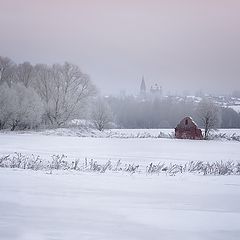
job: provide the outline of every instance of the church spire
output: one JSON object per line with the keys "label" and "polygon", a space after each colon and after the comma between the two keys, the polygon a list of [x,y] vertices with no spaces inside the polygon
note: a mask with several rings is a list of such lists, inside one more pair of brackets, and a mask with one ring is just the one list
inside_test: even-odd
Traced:
{"label": "church spire", "polygon": [[142,78],[140,89],[140,93],[146,93],[146,83],[145,85],[144,75]]}
{"label": "church spire", "polygon": [[147,98],[146,97],[146,86],[144,78],[144,77],[143,75],[140,87],[140,97],[143,99]]}

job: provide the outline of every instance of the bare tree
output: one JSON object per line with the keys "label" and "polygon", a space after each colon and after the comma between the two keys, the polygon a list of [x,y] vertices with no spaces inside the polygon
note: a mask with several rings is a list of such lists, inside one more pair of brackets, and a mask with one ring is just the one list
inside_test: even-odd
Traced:
{"label": "bare tree", "polygon": [[208,99],[203,99],[199,104],[197,108],[197,113],[204,128],[204,138],[207,139],[208,139],[210,131],[213,130],[217,129],[220,123],[220,111],[217,105],[212,101]]}
{"label": "bare tree", "polygon": [[106,101],[102,98],[99,97],[94,101],[92,109],[91,118],[92,121],[95,126],[99,131],[103,131],[109,124],[113,119],[113,116],[110,108]]}
{"label": "bare tree", "polygon": [[11,104],[12,103],[11,100],[12,94],[11,96],[11,91],[9,87],[5,81],[0,87],[0,129],[4,129],[9,121],[10,118],[13,113],[12,111],[13,107]]}
{"label": "bare tree", "polygon": [[52,93],[54,88],[52,80],[53,76],[52,68],[50,66],[43,64],[37,64],[34,68],[35,76],[33,84],[34,88],[37,92],[41,98],[44,105],[44,113],[43,120],[45,125],[52,124],[53,126],[53,122],[51,120],[51,115],[53,110],[52,97],[53,93]]}
{"label": "bare tree", "polygon": [[5,82],[9,85],[7,86],[11,86],[15,72],[15,63],[10,59],[6,57],[1,57],[0,55],[0,85]]}
{"label": "bare tree", "polygon": [[37,72],[36,85],[37,90],[44,102],[47,120],[53,125],[60,126],[67,122],[69,120],[77,117],[82,108],[84,108],[89,97],[93,96],[97,92],[94,86],[87,75],[81,72],[78,66],[68,63],[66,63],[63,65],[56,64],[51,67],[44,65],[38,65],[35,67]]}
{"label": "bare tree", "polygon": [[19,82],[23,83],[25,87],[29,87],[31,84],[33,80],[34,76],[34,68],[29,62],[25,62],[23,63],[18,65],[16,69],[15,79],[18,83]]}

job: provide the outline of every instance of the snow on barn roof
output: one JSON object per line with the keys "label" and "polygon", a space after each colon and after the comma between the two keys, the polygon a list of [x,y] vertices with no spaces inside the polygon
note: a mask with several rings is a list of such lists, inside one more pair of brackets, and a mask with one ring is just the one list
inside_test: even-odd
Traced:
{"label": "snow on barn roof", "polygon": [[227,106],[232,109],[238,113],[240,113],[240,105],[230,105],[232,106]]}
{"label": "snow on barn roof", "polygon": [[181,122],[188,118],[189,119],[190,119],[195,126],[198,127],[198,126],[194,120],[193,120],[191,116],[187,116],[183,118],[179,123],[178,125],[177,123],[177,127],[179,127]]}

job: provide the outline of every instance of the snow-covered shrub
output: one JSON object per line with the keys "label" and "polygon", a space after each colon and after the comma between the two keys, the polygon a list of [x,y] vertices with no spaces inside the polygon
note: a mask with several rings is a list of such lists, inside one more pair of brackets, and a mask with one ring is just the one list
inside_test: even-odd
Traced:
{"label": "snow-covered shrub", "polygon": [[238,135],[235,133],[231,134],[233,135],[228,135],[225,133],[218,133],[213,134],[209,134],[209,139],[214,140],[221,140],[236,141],[240,142],[240,135]]}
{"label": "snow-covered shrub", "polygon": [[155,164],[151,163],[144,168],[143,166],[137,165],[133,163],[129,164],[122,164],[120,159],[115,163],[110,161],[110,160],[104,163],[100,163],[97,161],[92,159],[88,160],[86,157],[82,162],[78,159],[71,162],[66,160],[66,155],[55,155],[51,156],[51,160],[49,161],[43,159],[39,156],[31,155],[32,156],[27,156],[20,153],[15,153],[14,155],[0,156],[0,168],[9,168],[30,169],[35,171],[40,170],[49,171],[51,174],[53,170],[66,170],[86,172],[106,173],[107,172],[123,172],[132,174],[139,173],[144,173],[152,175],[157,174],[157,175],[164,174],[172,176],[179,174],[190,173],[194,174],[207,175],[240,175],[240,162],[233,162],[229,161],[227,162],[219,161],[210,163],[201,161],[194,162],[192,161],[184,164],[168,163],[170,164],[161,163]]}
{"label": "snow-covered shrub", "polygon": [[110,107],[106,101],[102,98],[99,97],[92,103],[91,119],[96,129],[100,130],[98,131],[102,131],[107,128],[108,128],[110,123],[113,119],[113,115],[111,111]]}
{"label": "snow-covered shrub", "polygon": [[160,174],[161,172],[165,172],[169,169],[165,166],[165,163],[160,163],[156,164],[150,163],[151,164],[146,167],[146,172],[149,174]]}
{"label": "snow-covered shrub", "polygon": [[125,166],[124,171],[129,172],[132,174],[136,172],[137,172],[138,168],[139,170],[139,165],[131,164],[125,164]]}
{"label": "snow-covered shrub", "polygon": [[163,172],[164,172],[169,175],[173,176],[180,173],[192,173],[206,175],[240,175],[240,164],[239,162],[235,163],[230,161],[226,162],[221,161],[217,162],[212,162],[214,163],[200,161],[194,162],[192,161],[185,164],[174,164],[170,163],[169,165],[159,163],[155,165],[151,163],[147,166],[146,171],[149,174],[158,174],[158,175]]}
{"label": "snow-covered shrub", "polygon": [[69,166],[68,162],[64,160],[67,156],[66,156],[62,154],[63,155],[53,155],[51,156],[52,160],[52,161],[50,165],[51,169],[55,169],[57,170],[61,169],[65,170],[69,169]]}
{"label": "snow-covered shrub", "polygon": [[111,161],[107,161],[105,164],[101,164],[96,161],[95,162],[92,158],[89,162],[87,159],[86,157],[84,165],[82,169],[85,171],[94,172],[99,172],[103,173],[107,171],[105,170],[111,170],[112,168],[112,166]]}

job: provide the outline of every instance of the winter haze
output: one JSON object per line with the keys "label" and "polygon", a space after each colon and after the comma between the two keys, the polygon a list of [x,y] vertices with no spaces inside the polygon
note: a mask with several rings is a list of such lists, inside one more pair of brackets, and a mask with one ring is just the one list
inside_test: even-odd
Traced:
{"label": "winter haze", "polygon": [[168,91],[181,93],[185,90],[189,90],[194,93],[198,90],[208,91],[214,93],[229,93],[240,88],[240,49],[239,45],[240,39],[240,1],[231,0],[175,1],[134,0],[124,1],[70,0],[66,1],[60,0],[44,0],[40,1],[26,0],[0,0],[0,26],[1,30],[0,47],[0,54],[11,58],[18,63],[28,61],[35,64],[40,62],[49,63],[68,61],[79,65],[83,72],[88,73],[93,81],[104,94],[112,93],[116,94],[123,90],[130,93],[138,93],[141,77],[145,76],[147,87],[156,82],[162,86],[164,91]]}
{"label": "winter haze", "polygon": [[240,240],[240,82],[240,0],[187,0],[118,0],[0,0],[0,240],[177,240]]}

